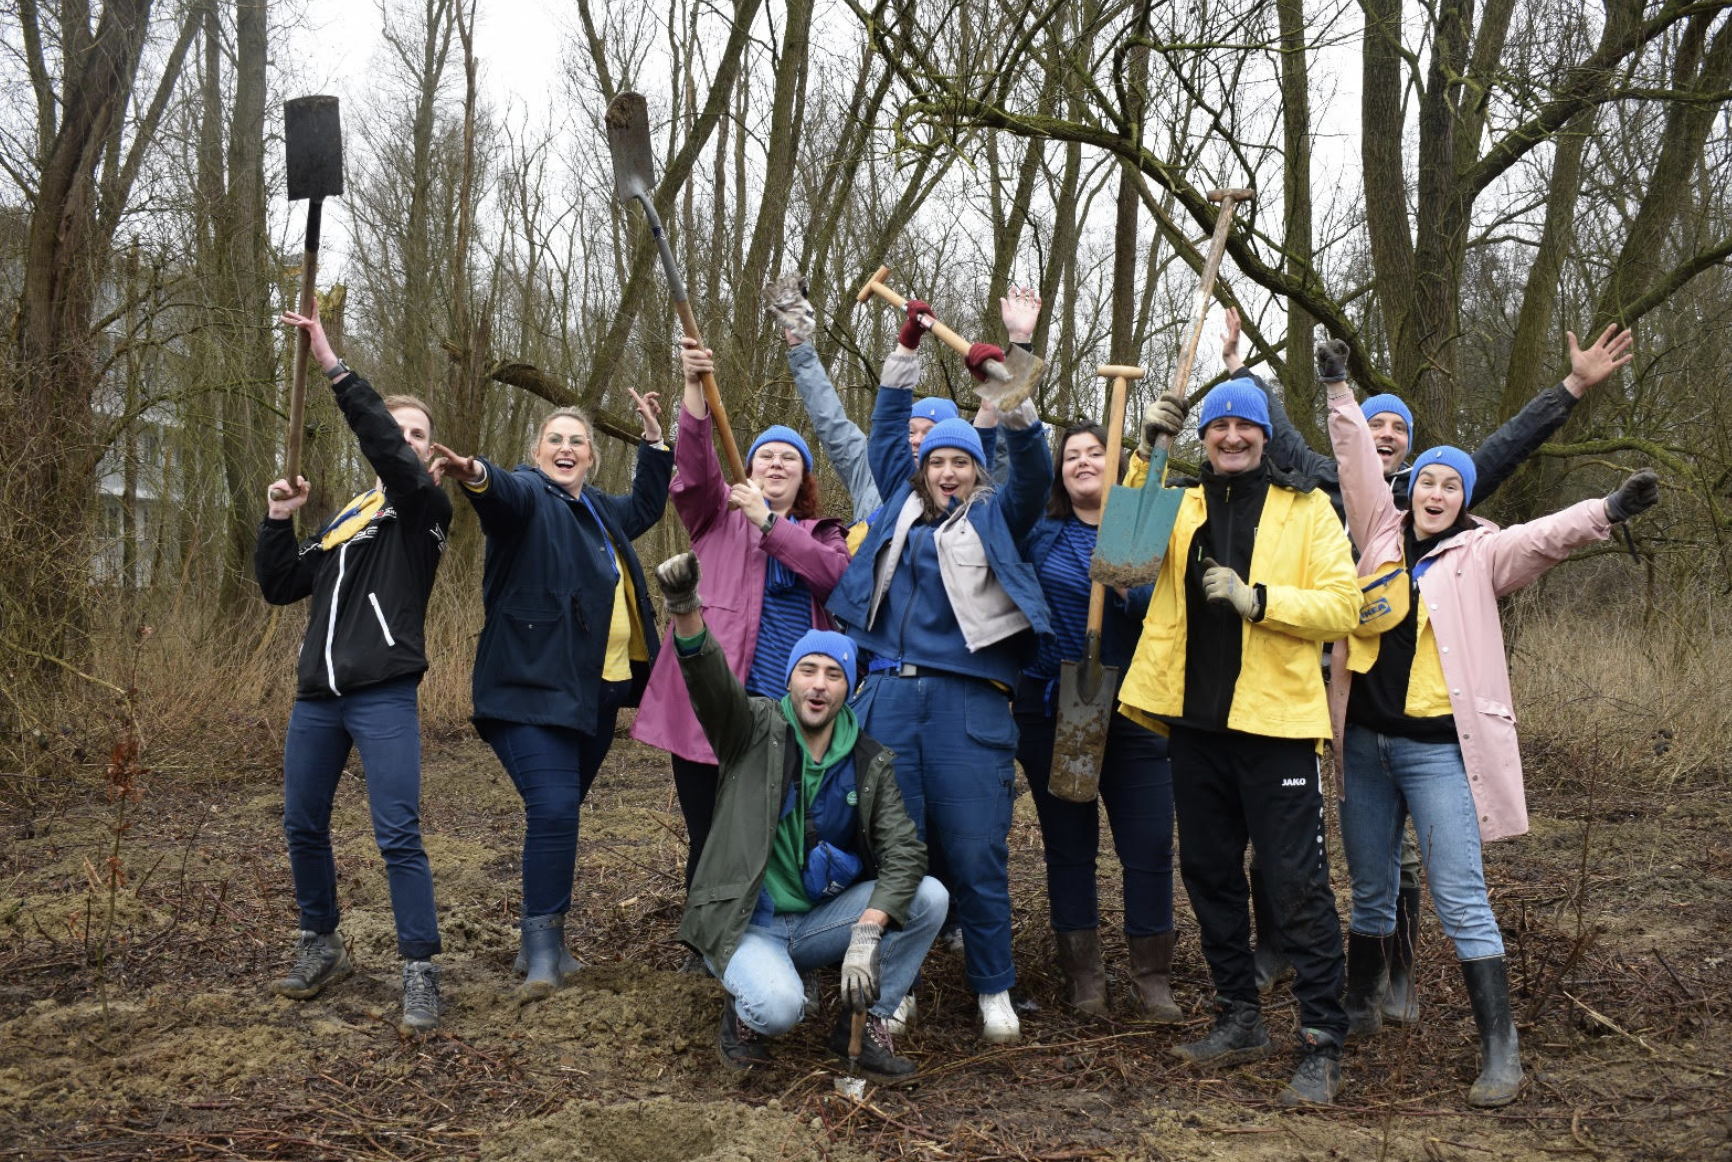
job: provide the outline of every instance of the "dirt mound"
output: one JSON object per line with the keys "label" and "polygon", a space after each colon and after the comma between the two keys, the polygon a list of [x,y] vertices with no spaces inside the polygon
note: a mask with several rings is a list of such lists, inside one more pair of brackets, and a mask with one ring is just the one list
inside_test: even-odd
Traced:
{"label": "dirt mound", "polygon": [[837,1162],[865,1162],[867,1156],[829,1142],[823,1129],[784,1111],[729,1102],[691,1103],[662,1098],[608,1105],[589,1101],[575,1102],[551,1114],[512,1126],[483,1145],[481,1157],[490,1162],[563,1162],[571,1158],[609,1159],[613,1162],[777,1162],[781,1159],[822,1157]]}

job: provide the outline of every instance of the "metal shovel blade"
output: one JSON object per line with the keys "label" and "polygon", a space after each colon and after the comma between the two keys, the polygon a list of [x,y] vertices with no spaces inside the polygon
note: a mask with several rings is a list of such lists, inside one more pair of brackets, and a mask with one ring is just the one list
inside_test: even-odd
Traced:
{"label": "metal shovel blade", "polygon": [[1061,666],[1049,791],[1057,798],[1082,804],[1096,799],[1108,733],[1115,708],[1120,675],[1119,667],[1100,665],[1097,654],[1080,662],[1064,661]]}
{"label": "metal shovel blade", "polygon": [[1130,588],[1156,581],[1185,490],[1158,486],[1166,467],[1167,453],[1158,447],[1151,458],[1148,480],[1142,489],[1116,485],[1110,491],[1091,563],[1090,579],[1116,588]]}
{"label": "metal shovel blade", "polygon": [[621,201],[647,197],[653,192],[655,164],[646,99],[639,93],[627,91],[618,94],[608,106],[604,120],[614,172],[614,196]]}
{"label": "metal shovel blade", "polygon": [[284,105],[287,195],[290,200],[336,198],[343,194],[342,140],[338,97],[316,95],[287,100]]}
{"label": "metal shovel blade", "polygon": [[990,378],[977,384],[975,393],[983,399],[989,400],[1003,412],[1018,406],[1031,395],[1045,367],[1044,361],[1022,347],[1013,345],[1006,355],[1002,366],[1002,377],[994,371],[994,364],[988,363],[987,368]]}

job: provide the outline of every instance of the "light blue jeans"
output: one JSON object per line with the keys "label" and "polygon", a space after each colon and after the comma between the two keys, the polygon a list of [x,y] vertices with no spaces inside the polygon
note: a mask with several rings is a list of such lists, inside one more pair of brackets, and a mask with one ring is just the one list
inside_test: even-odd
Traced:
{"label": "light blue jeans", "polygon": [[[753,1030],[771,1037],[785,1033],[801,1019],[805,996],[800,971],[841,962],[850,942],[852,928],[868,905],[876,882],[863,880],[806,913],[777,913],[764,924],[749,926],[719,979],[735,1001],[737,1017]],[[923,876],[903,928],[886,928],[880,948],[880,996],[870,1011],[883,1019],[891,1016],[911,986],[947,912],[949,894],[937,879]]]}
{"label": "light blue jeans", "polygon": [[1343,842],[1352,881],[1351,931],[1368,936],[1388,936],[1395,930],[1403,824],[1409,813],[1413,819],[1436,912],[1461,961],[1501,956],[1505,950],[1485,885],[1478,817],[1458,744],[1416,741],[1349,725],[1345,740],[1344,773],[1345,796],[1340,813]]}

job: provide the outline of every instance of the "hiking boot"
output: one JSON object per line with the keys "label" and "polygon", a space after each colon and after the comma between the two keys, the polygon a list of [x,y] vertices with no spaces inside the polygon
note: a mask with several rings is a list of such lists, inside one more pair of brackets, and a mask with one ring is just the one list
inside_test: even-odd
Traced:
{"label": "hiking boot", "polygon": [[1020,1021],[1007,990],[991,994],[982,994],[977,998],[982,1021],[982,1036],[987,1043],[1000,1044],[1014,1043],[1020,1040]]}
{"label": "hiking boot", "polygon": [[1200,1040],[1170,1047],[1170,1053],[1193,1065],[1230,1066],[1263,1058],[1271,1054],[1272,1048],[1258,1005],[1217,998],[1215,1002],[1216,1017],[1213,1029]]}
{"label": "hiking boot", "polygon": [[1105,973],[1098,930],[1086,929],[1066,932],[1055,932],[1056,960],[1064,981],[1063,998],[1067,1005],[1090,1016],[1106,1016],[1107,1009]]}
{"label": "hiking boot", "polygon": [[1347,1033],[1348,1039],[1363,1038],[1376,1034],[1381,1027],[1380,995],[1386,981],[1386,954],[1390,938],[1366,935],[1350,930],[1348,934],[1347,957],[1347,977],[1343,1003],[1349,1023]]}
{"label": "hiking boot", "polygon": [[438,1026],[440,1017],[439,968],[429,960],[406,960],[403,966],[403,998],[399,1031],[406,1035],[424,1033]]}
{"label": "hiking boot", "polygon": [[964,955],[964,938],[962,928],[958,925],[945,927],[939,934],[936,943],[951,955],[960,956]]}
{"label": "hiking boot", "polygon": [[1517,1098],[1523,1082],[1518,1036],[1511,1010],[1506,962],[1503,956],[1460,962],[1480,1038],[1481,1072],[1469,1090],[1468,1104],[1477,1108],[1497,1108],[1508,1105]]}
{"label": "hiking boot", "polygon": [[1132,972],[1133,994],[1139,1012],[1143,1019],[1162,1024],[1175,1024],[1183,1021],[1183,1013],[1173,998],[1170,987],[1170,968],[1177,932],[1169,931],[1151,936],[1127,937]]}
{"label": "hiking boot", "polygon": [[524,965],[525,979],[515,992],[516,1003],[520,1006],[546,997],[562,986],[566,970],[563,966],[570,957],[564,946],[564,914],[524,917],[521,923],[521,948],[519,959]]}
{"label": "hiking boot", "polygon": [[1417,1023],[1419,1016],[1419,1005],[1412,972],[1419,924],[1420,904],[1420,889],[1416,886],[1403,886],[1398,893],[1396,927],[1388,949],[1388,982],[1380,1004],[1383,1019],[1395,1024],[1406,1025]]}
{"label": "hiking boot", "polygon": [[1301,1032],[1302,1057],[1297,1070],[1278,1098],[1278,1103],[1284,1107],[1333,1104],[1341,1084],[1340,1062],[1341,1042],[1333,1035],[1320,1029],[1304,1028]]}
{"label": "hiking boot", "polygon": [[680,975],[695,975],[708,977],[713,975],[702,955],[695,951],[689,951],[677,970]]}
{"label": "hiking boot", "polygon": [[335,932],[321,934],[301,929],[298,933],[293,962],[285,976],[273,982],[272,991],[278,995],[299,1000],[315,998],[326,987],[347,977],[353,968],[340,935]]}
{"label": "hiking boot", "polygon": [[918,1006],[914,993],[908,992],[901,1000],[892,1015],[886,1022],[887,1031],[894,1036],[904,1036],[915,1027],[918,1013]]}
{"label": "hiking boot", "polygon": [[1282,949],[1280,932],[1261,872],[1254,864],[1249,875],[1255,933],[1255,946],[1253,950],[1255,984],[1259,993],[1266,993],[1294,971],[1291,961]]}
{"label": "hiking boot", "polygon": [[773,1060],[766,1044],[766,1036],[754,1030],[738,1018],[733,997],[728,995],[724,1000],[719,1030],[718,1051],[723,1064],[734,1071],[769,1065]]}
{"label": "hiking boot", "polygon": [[[877,1084],[894,1087],[911,1084],[917,1080],[917,1066],[909,1059],[896,1055],[887,1020],[869,1012],[865,1016],[860,1055],[851,1062],[860,1073]],[[844,1060],[849,1060],[849,1046],[853,1013],[843,1008],[829,1038],[829,1048]]]}

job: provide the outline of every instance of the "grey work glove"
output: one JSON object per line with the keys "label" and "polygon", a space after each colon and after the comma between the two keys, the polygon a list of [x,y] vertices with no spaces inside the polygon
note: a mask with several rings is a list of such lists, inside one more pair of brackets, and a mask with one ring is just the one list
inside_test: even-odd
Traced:
{"label": "grey work glove", "polygon": [[767,284],[762,291],[767,314],[793,337],[796,344],[809,342],[816,330],[815,311],[809,300],[809,292],[805,278],[797,272],[788,272]]}
{"label": "grey work glove", "polygon": [[1348,378],[1347,368],[1350,349],[1346,342],[1338,338],[1326,340],[1317,344],[1314,349],[1318,378],[1323,383],[1345,382]]}
{"label": "grey work glove", "polygon": [[1230,605],[1245,620],[1257,620],[1259,602],[1255,588],[1241,579],[1233,569],[1220,565],[1211,558],[1205,557],[1202,563],[1205,567],[1203,583],[1206,598],[1213,603]]}
{"label": "grey work glove", "polygon": [[699,562],[694,553],[688,551],[668,559],[656,567],[655,573],[664,597],[665,606],[669,614],[684,614],[698,611],[701,607],[698,589],[700,574]]}
{"label": "grey work glove", "polygon": [[1155,439],[1161,436],[1176,437],[1183,428],[1185,417],[1185,408],[1183,403],[1169,396],[1163,395],[1148,405],[1143,416],[1138,451],[1146,460],[1152,452]]}
{"label": "grey work glove", "polygon": [[841,965],[840,980],[840,993],[843,1004],[857,1012],[863,1012],[878,1000],[880,983],[880,949],[883,932],[882,924],[861,920],[853,926],[849,945]]}
{"label": "grey work glove", "polygon": [[1605,498],[1608,519],[1615,523],[1624,521],[1643,512],[1656,505],[1659,499],[1658,476],[1653,469],[1643,469],[1632,474],[1615,490]]}

